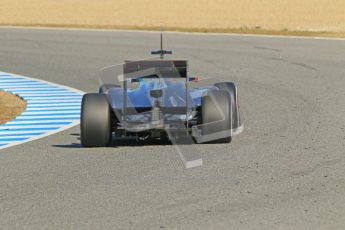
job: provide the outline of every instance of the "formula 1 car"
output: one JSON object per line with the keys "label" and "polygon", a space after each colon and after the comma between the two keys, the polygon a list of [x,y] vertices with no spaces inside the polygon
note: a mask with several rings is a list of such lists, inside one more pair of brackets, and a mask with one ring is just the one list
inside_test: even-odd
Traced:
{"label": "formula 1 car", "polygon": [[173,53],[163,49],[161,35],[161,49],[157,51],[152,51],[151,54],[157,54],[161,56],[157,58],[135,61],[127,61],[123,64],[106,68],[101,71],[101,85],[98,93],[88,93],[84,95],[82,100],[80,124],[81,134],[81,144],[85,147],[100,147],[107,146],[112,142],[112,138],[116,136],[117,138],[134,137],[139,141],[144,141],[152,138],[161,139],[174,139],[189,138],[193,139],[194,143],[217,142],[229,143],[232,136],[241,133],[243,129],[239,109],[239,102],[237,88],[233,82],[220,82],[209,85],[191,88],[190,84],[203,82],[197,77],[188,77],[188,60],[167,59],[164,55]]}

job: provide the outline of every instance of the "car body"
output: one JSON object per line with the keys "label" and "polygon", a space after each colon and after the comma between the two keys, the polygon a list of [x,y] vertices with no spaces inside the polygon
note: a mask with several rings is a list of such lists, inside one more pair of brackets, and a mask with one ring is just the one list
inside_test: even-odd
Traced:
{"label": "car body", "polygon": [[219,82],[214,84],[193,87],[192,84],[202,82],[198,77],[188,77],[188,60],[174,59],[166,59],[161,55],[168,52],[160,49],[161,58],[135,61],[127,61],[123,64],[116,66],[116,70],[112,68],[106,68],[103,72],[107,73],[115,81],[110,84],[102,82],[98,93],[84,95],[82,104],[81,121],[81,141],[83,146],[90,147],[105,146],[111,143],[113,135],[122,138],[131,136],[142,142],[151,138],[170,139],[192,138],[195,143],[203,143],[213,141],[230,142],[232,136],[242,132],[243,126],[240,116],[238,94],[236,85],[231,82]]}

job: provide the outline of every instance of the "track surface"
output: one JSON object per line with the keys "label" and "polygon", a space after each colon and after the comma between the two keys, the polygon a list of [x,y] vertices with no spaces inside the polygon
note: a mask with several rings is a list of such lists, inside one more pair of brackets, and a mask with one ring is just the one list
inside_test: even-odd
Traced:
{"label": "track surface", "polygon": [[[345,223],[345,41],[229,36],[211,36],[168,34],[166,38],[166,48],[174,50],[176,56],[189,58],[191,70],[202,75],[220,76],[238,83],[243,115],[246,127],[244,133],[234,138],[232,144],[202,145],[207,152],[203,156],[204,166],[186,170],[177,156],[173,146],[155,143],[145,146],[123,143],[111,148],[89,149],[80,148],[77,127],[43,139],[0,151],[0,224],[4,229],[27,228],[37,229],[64,228],[96,229],[100,228],[135,229],[329,229],[343,229]],[[0,29],[0,70],[47,80],[87,91],[96,91],[98,69],[127,59],[147,57],[148,52],[158,46],[158,35],[153,33],[71,31],[54,30]]]}

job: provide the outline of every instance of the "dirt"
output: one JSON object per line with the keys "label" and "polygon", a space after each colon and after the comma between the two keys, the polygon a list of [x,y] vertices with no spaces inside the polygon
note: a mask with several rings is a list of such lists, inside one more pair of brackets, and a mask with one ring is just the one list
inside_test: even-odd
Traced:
{"label": "dirt", "polygon": [[28,0],[0,0],[0,25],[44,26],[67,27],[106,28],[131,29],[148,29],[157,30],[161,28],[169,30],[205,32],[222,32],[249,33],[307,35],[344,36],[345,32],[345,0],[303,0],[217,0],[201,0],[197,1],[185,0],[121,0],[117,1],[109,0]]}
{"label": "dirt", "polygon": [[26,106],[26,102],[18,96],[8,92],[2,91],[0,91],[0,124],[3,124],[7,122],[12,120],[19,115],[24,111]]}

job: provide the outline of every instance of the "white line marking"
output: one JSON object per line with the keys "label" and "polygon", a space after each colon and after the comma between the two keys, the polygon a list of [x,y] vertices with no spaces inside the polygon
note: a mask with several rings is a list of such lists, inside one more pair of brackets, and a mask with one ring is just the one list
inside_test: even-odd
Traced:
{"label": "white line marking", "polygon": [[[85,94],[86,93],[82,91],[74,88],[62,85],[61,85],[54,83],[39,79],[32,78],[24,76],[19,76],[22,77],[23,77],[30,80],[36,81],[47,84],[47,85],[54,86],[58,88],[62,88],[67,89],[71,91],[81,95]],[[17,76],[19,75],[14,75]]]}
{"label": "white line marking", "polygon": [[[23,97],[27,100],[27,110],[14,120],[10,122],[0,126],[0,134],[5,136],[0,137],[0,144],[5,144],[4,146],[0,146],[0,150],[24,143],[35,140],[63,131],[79,124],[79,114],[64,115],[64,113],[79,113],[80,109],[81,98],[84,92],[70,87],[28,77],[2,72],[0,72],[0,76],[5,74],[7,78],[2,81],[0,77],[0,88],[9,91],[13,91]],[[33,136],[23,141],[11,141],[1,142],[1,140],[11,137],[18,138],[26,138],[38,133],[43,133],[43,134]],[[51,123],[54,122],[73,122],[68,125],[42,125],[39,123]],[[50,131],[45,128],[56,128],[56,129]],[[55,106],[57,107],[44,109],[45,107]],[[9,76],[13,76],[15,78],[8,80]],[[60,109],[76,109],[64,111]],[[24,129],[31,129],[31,128],[35,130],[21,130]],[[36,90],[42,93],[35,93]],[[55,109],[61,111],[52,111]],[[37,108],[29,108],[31,107],[39,107]],[[37,94],[37,97],[32,96]],[[32,116],[24,116],[27,115],[34,115]],[[64,92],[68,93],[67,96]],[[13,124],[19,124],[13,126]],[[50,92],[50,94],[45,93]],[[48,120],[43,119],[48,118]]]}
{"label": "white line marking", "polygon": [[69,91],[64,89],[50,88],[46,88],[46,86],[38,88],[27,88],[9,87],[4,89],[10,89],[17,92],[24,93],[48,93],[52,92],[57,93],[61,92],[70,93]]}
{"label": "white line marking", "polygon": [[[14,134],[7,134],[6,137],[3,137],[4,138],[29,138],[33,136],[37,136],[34,132],[30,132],[32,133],[28,133],[27,135],[18,135],[18,133]],[[40,133],[42,132],[38,132],[36,133]],[[0,141],[1,139],[2,137],[0,137]]]}
{"label": "white line marking", "polygon": [[[69,125],[61,127],[61,128],[50,132],[46,132],[45,134],[39,136],[33,137],[24,141],[19,142],[15,143],[13,143],[3,146],[0,147],[0,149],[4,149],[10,147],[21,144],[36,140],[58,133],[73,127],[79,125],[80,122],[78,121],[75,122]],[[4,134],[7,132],[2,132],[0,133]],[[25,131],[20,132],[23,133],[25,133]],[[36,131],[39,132],[39,130]]]}
{"label": "white line marking", "polygon": [[68,97],[70,96],[62,97],[37,97],[27,96],[23,96],[24,99],[31,100],[43,100],[50,101],[49,99],[53,100],[64,99],[63,101],[69,100],[72,99],[80,99],[81,101],[81,97],[80,96],[76,96]]}
{"label": "white line marking", "polygon": [[21,129],[26,128],[24,129],[37,128],[55,128],[55,127],[57,128],[62,125],[42,125],[36,124],[38,125],[34,125],[20,126],[21,125],[17,126],[9,126],[3,125],[5,126],[0,127],[0,130],[7,130],[11,131],[13,129]]}
{"label": "white line marking", "polygon": [[29,108],[42,107],[47,108],[47,106],[54,108],[64,107],[69,106],[74,106],[80,108],[81,104],[82,103],[72,103],[66,102],[68,103],[59,103],[58,105],[54,105],[40,104],[31,104],[27,105],[27,108]]}
{"label": "white line marking", "polygon": [[[30,108],[30,107],[25,110],[29,112],[34,111],[47,111],[52,110],[56,111],[54,110],[65,109],[71,109],[80,110],[80,106],[58,106],[60,107],[55,107],[47,108],[43,107],[39,108]],[[67,111],[71,111],[73,110],[69,110]]]}
{"label": "white line marking", "polygon": [[0,83],[0,88],[4,88],[13,89],[11,88],[18,90],[30,90],[28,89],[34,90],[38,89],[51,90],[55,90],[59,88],[55,87],[52,87],[45,84],[39,85],[22,84],[18,85],[8,84],[10,85],[1,85]]}
{"label": "white line marking", "polygon": [[28,94],[30,93],[39,94],[43,95],[41,94],[54,93],[71,93],[69,92],[68,91],[63,89],[64,90],[58,90],[54,89],[48,90],[50,89],[42,89],[28,90],[24,89],[26,90],[11,89],[12,92],[19,93],[24,93]]}
{"label": "white line marking", "polygon": [[[0,83],[0,85],[10,85],[8,86],[12,85],[14,86],[18,85],[22,85],[25,86],[23,85],[38,86],[49,86],[48,84],[45,83],[35,82],[32,81],[23,83],[24,82],[17,82],[13,81],[13,83]],[[52,87],[54,86],[50,86],[51,87]]]}
{"label": "white line marking", "polygon": [[42,115],[43,116],[32,116],[22,117],[18,117],[15,119],[28,120],[36,119],[47,118],[78,118],[79,120],[80,115],[59,115],[53,116],[55,115],[50,115],[46,116]]}
{"label": "white line marking", "polygon": [[[0,139],[0,144],[9,144],[11,143],[22,142],[17,140],[15,141],[1,141]],[[1,149],[1,148],[0,147],[0,149]]]}
{"label": "white line marking", "polygon": [[[16,121],[16,120],[6,123],[6,125],[19,124],[35,124],[39,123],[56,122],[73,122],[77,119],[75,117],[74,119],[60,120],[62,119],[48,120],[42,120],[34,121],[30,120],[20,121]],[[26,127],[25,125],[23,128]]]}
{"label": "white line marking", "polygon": [[26,115],[41,115],[56,114],[62,114],[71,113],[80,112],[77,110],[73,111],[44,111],[28,112],[26,111],[21,114],[21,115],[25,116]]}
{"label": "white line marking", "polygon": [[[59,98],[59,96],[65,96],[62,98],[67,98],[67,96],[76,97],[77,95],[69,93],[70,92],[55,92],[53,91],[49,93],[30,93],[22,92],[24,93],[19,93],[22,97],[28,97],[37,96],[37,99],[39,95],[41,97],[48,96],[50,97],[45,97],[48,98],[53,98],[55,97],[51,97],[52,95],[56,96],[56,98]],[[15,92],[17,93],[19,92]],[[78,97],[80,97],[79,95]]]}
{"label": "white line marking", "polygon": [[[47,130],[39,129],[38,130],[34,130],[20,131],[15,131],[11,130],[5,131],[1,131],[0,134],[7,134],[11,135],[18,134],[24,134],[37,133],[35,132],[40,133],[47,133]],[[2,147],[4,146],[0,147],[0,150]]]}
{"label": "white line marking", "polygon": [[70,103],[80,103],[81,101],[81,99],[75,99],[71,100],[35,100],[34,102],[32,101],[28,101],[29,106],[30,105],[34,105],[44,102],[48,102],[52,104],[59,102]]}
{"label": "white line marking", "polygon": [[26,83],[30,83],[29,80],[24,79],[20,79],[6,80],[1,80],[0,78],[0,84],[4,84],[5,83],[10,84],[14,82],[15,81],[19,83],[25,84]]}

